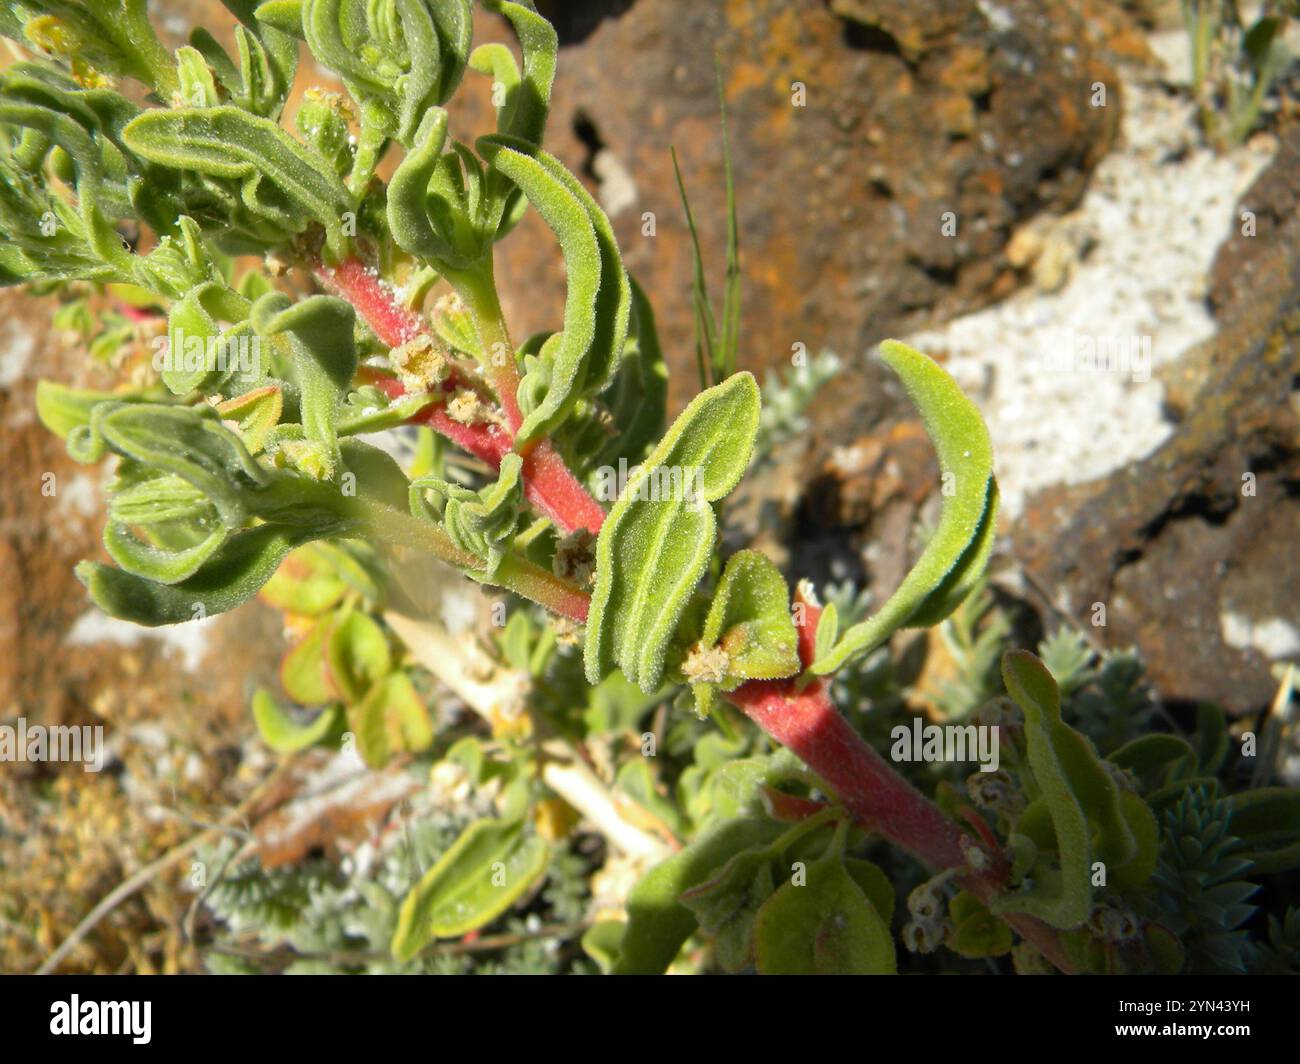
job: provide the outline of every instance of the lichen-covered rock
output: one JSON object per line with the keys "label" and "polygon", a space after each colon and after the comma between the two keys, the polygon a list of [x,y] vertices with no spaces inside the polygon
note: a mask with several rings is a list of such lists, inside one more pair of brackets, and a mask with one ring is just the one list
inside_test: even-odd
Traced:
{"label": "lichen-covered rock", "polygon": [[[700,229],[711,280],[720,299],[725,243],[722,155],[714,69],[715,50],[721,58],[735,170],[744,268],[743,361],[749,368],[788,362],[794,344],[857,353],[870,342],[924,320],[969,310],[1008,293],[1018,282],[1002,252],[1014,228],[1038,210],[1064,211],[1074,204],[1117,127],[1120,88],[1075,5],[1057,0],[913,0],[907,4],[857,0],[792,6],[779,0],[636,2],[549,5],[575,12],[562,21],[563,58],[555,88],[548,147],[597,185],[630,267],[654,298],[662,339],[677,372],[677,403],[693,391],[692,258],[669,155],[675,146]],[[526,280],[529,301],[506,307],[521,329],[555,325],[564,279],[538,265],[552,252],[545,235],[526,226],[503,247],[505,291]],[[1105,106],[1093,106],[1098,84],[1106,88]]]}
{"label": "lichen-covered rock", "polygon": [[1220,327],[1214,338],[1187,358],[1173,405],[1182,418],[1172,437],[1153,454],[1097,483],[1047,490],[1033,500],[1016,532],[1017,552],[1040,583],[1058,595],[1057,606],[1086,624],[1094,601],[1106,603],[1107,626],[1098,633],[1110,645],[1137,644],[1148,661],[1152,680],[1168,700],[1215,699],[1237,712],[1267,703],[1276,685],[1267,666],[1270,659],[1300,659],[1300,575],[1296,567],[1297,531],[1300,527],[1300,425],[1295,394],[1300,365],[1300,135],[1292,131],[1274,161],[1242,200],[1242,210],[1253,212],[1254,236],[1246,223],[1222,248],[1214,266],[1208,300]]}

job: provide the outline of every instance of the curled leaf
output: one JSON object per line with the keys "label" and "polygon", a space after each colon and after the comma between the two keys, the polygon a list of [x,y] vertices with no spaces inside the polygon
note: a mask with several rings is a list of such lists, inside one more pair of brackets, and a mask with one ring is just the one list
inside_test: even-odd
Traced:
{"label": "curled leaf", "polygon": [[443,499],[442,522],[452,542],[459,548],[484,560],[483,573],[488,576],[494,574],[502,559],[517,521],[523,490],[521,478],[522,460],[516,453],[503,456],[496,482],[477,492],[432,476],[420,477],[409,485],[411,512],[430,520],[435,520],[424,499],[425,492],[433,492]]}
{"label": "curled leaf", "polygon": [[[1016,831],[1033,839],[1040,848],[1055,847],[1059,857],[1059,870],[1042,868],[1029,888],[994,899],[994,912],[1027,912],[1063,929],[1078,928],[1087,919],[1091,908],[1093,861],[1104,863],[1109,881],[1136,886],[1153,871],[1158,834],[1151,810],[1136,795],[1122,794],[1087,739],[1061,721],[1059,690],[1049,671],[1032,653],[1011,650],[1003,656],[1002,671],[1009,695],[1024,712],[1029,765],[1043,797],[1023,813]],[[1050,818],[1050,834],[1044,831],[1043,814]]]}
{"label": "curled leaf", "polygon": [[295,303],[282,293],[274,292],[261,297],[251,308],[252,326],[259,334],[270,337],[283,334],[287,337],[293,360],[293,369],[298,384],[301,422],[306,439],[320,445],[325,460],[324,479],[331,479],[339,473],[342,458],[338,434],[338,418],[359,361],[354,338],[355,310],[343,300],[327,296],[312,296]]}
{"label": "curled leaf", "polygon": [[976,583],[991,553],[997,505],[997,489],[992,477],[992,448],[986,428],[977,408],[966,398],[949,375],[925,355],[893,340],[881,344],[882,359],[898,373],[922,416],[937,453],[945,487],[941,520],[924,552],[896,590],[875,615],[847,629],[829,652],[815,660],[810,670],[819,675],[835,671],[851,657],[868,653],[904,625],[933,625],[957,607]]}
{"label": "curled leaf", "polygon": [[344,255],[343,214],[352,208],[352,199],[326,159],[296,140],[274,122],[231,106],[146,111],[129,123],[122,132],[123,141],[139,156],[168,169],[197,174],[237,190],[238,201],[250,214],[270,227],[266,243],[280,242],[303,231],[314,221],[325,229],[327,245],[334,256]]}
{"label": "curled leaf", "polygon": [[312,533],[264,525],[232,534],[219,551],[187,579],[169,586],[97,563],[82,561],[76,568],[76,574],[88,590],[93,601],[108,615],[150,627],[185,622],[225,612],[252,598],[275,571],[285,556]]}
{"label": "curled leaf", "polygon": [[338,706],[327,707],[306,721],[298,720],[276,702],[266,689],[259,688],[255,693],[252,702],[252,713],[260,735],[269,747],[279,753],[293,753],[309,748],[327,738],[337,729],[340,718]]}
{"label": "curled leaf", "polygon": [[743,550],[728,559],[705,621],[701,645],[720,647],[727,657],[727,677],[722,689],[729,690],[748,679],[775,679],[792,675],[799,670],[798,638],[790,610],[789,591],[776,566],[759,551]]}
{"label": "curled leaf", "polygon": [[185,480],[212,502],[227,529],[244,525],[254,507],[251,494],[270,483],[270,475],[258,465],[239,438],[224,426],[215,410],[207,406],[194,407],[105,403],[96,407],[87,426],[73,430],[68,439],[69,452],[80,461],[96,461],[106,449],[156,471],[169,472]]}
{"label": "curled leaf", "polygon": [[627,339],[616,371],[599,398],[613,421],[614,433],[590,463],[594,466],[617,467],[621,458],[633,466],[641,461],[663,430],[666,413],[668,374],[657,335],[653,310],[642,288],[629,276],[632,300]]}
{"label": "curled leaf", "polygon": [[[566,266],[568,285],[562,334],[546,366],[546,384],[541,401],[529,402],[516,439],[521,444],[551,429],[564,420],[583,393],[604,387],[621,353],[627,332],[631,301],[630,285],[608,219],[583,186],[558,160],[525,141],[503,137],[480,138],[477,147],[494,171],[504,174],[520,188],[558,238]],[[525,379],[519,394],[521,403],[533,398],[534,390]]]}

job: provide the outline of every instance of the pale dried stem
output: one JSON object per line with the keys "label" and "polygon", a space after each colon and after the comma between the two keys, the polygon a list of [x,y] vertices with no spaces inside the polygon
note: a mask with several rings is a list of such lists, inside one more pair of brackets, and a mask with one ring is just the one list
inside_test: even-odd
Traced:
{"label": "pale dried stem", "polygon": [[[405,644],[416,661],[431,672],[486,721],[493,722],[525,711],[530,681],[526,674],[502,666],[487,654],[469,631],[456,635],[436,620],[413,617],[391,610],[383,615],[387,625]],[[596,775],[570,743],[555,737],[542,741],[541,780],[585,818],[619,851],[630,857],[652,863],[671,854],[666,841],[636,825],[628,817],[636,814],[635,803],[615,793]]]}

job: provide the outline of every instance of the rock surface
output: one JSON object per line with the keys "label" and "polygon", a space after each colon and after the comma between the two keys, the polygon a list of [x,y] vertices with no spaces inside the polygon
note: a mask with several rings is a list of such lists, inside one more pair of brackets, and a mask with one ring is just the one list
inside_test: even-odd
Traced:
{"label": "rock surface", "polygon": [[[745,276],[741,363],[750,368],[789,362],[794,343],[856,357],[868,343],[926,321],[968,310],[1006,295],[1019,283],[1003,252],[1014,228],[1039,210],[1064,211],[1078,201],[1090,172],[1110,145],[1119,118],[1118,83],[1074,4],[1064,2],[943,0],[889,4],[856,0],[793,6],[779,0],[735,0],[707,3],[622,2],[551,5],[569,11],[547,147],[595,183],[611,215],[629,266],[653,296],[680,403],[694,389],[691,251],[673,176],[670,148],[676,147],[701,234],[711,281],[720,300],[725,248],[724,180],[714,69],[715,49],[721,61],[730,123]],[[502,272],[516,329],[556,327],[564,279],[554,266],[553,243],[538,225],[507,240]],[[1090,105],[1097,81],[1108,86],[1107,107]],[[943,233],[944,212],[952,212],[956,235]],[[654,237],[644,235],[646,211],[654,214]]]}
{"label": "rock surface", "polygon": [[1269,659],[1300,658],[1300,591],[1296,577],[1296,549],[1300,525],[1300,238],[1300,131],[1291,131],[1272,164],[1241,201],[1255,213],[1256,236],[1236,234],[1220,249],[1207,297],[1220,331],[1189,359],[1189,374],[1202,380],[1170,439],[1150,456],[1092,484],[1048,490],[1033,501],[1016,533],[1016,550],[1042,585],[1055,590],[1060,608],[1083,622],[1093,602],[1106,602],[1108,625],[1100,634],[1111,645],[1137,644],[1147,659],[1153,681],[1168,699],[1214,699],[1237,712],[1268,703],[1276,685],[1267,667]]}

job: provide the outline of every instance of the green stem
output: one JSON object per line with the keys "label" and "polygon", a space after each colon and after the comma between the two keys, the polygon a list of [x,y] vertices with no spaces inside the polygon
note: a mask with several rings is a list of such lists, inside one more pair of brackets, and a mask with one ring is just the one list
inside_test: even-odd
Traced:
{"label": "green stem", "polygon": [[512,435],[523,422],[516,395],[520,381],[515,355],[496,289],[492,257],[489,253],[478,267],[462,271],[450,271],[446,275],[471,314],[482,349],[485,370],[507,419]]}
{"label": "green stem", "polygon": [[[420,520],[393,507],[362,498],[350,497],[344,500],[343,514],[359,523],[371,535],[389,544],[431,554],[453,567],[473,573],[483,571],[485,560],[456,546],[440,526]],[[586,620],[588,597],[580,588],[518,555],[510,554],[501,561],[489,582],[509,590],[558,614],[580,623]]]}

